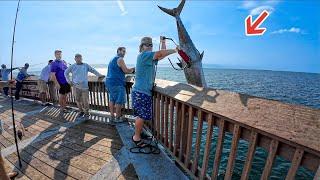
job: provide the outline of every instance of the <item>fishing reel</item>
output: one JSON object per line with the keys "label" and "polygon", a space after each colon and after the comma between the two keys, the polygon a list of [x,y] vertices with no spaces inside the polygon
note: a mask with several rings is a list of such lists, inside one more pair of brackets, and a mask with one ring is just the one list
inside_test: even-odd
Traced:
{"label": "fishing reel", "polygon": [[[174,66],[170,58],[168,58],[169,61],[173,69],[178,70],[183,70],[187,68],[190,68],[191,66],[191,59],[183,50],[179,49],[178,52],[179,56],[183,59],[177,58],[179,62],[177,63],[176,64],[180,67],[178,68],[174,67]],[[179,45],[171,38],[167,38],[169,37],[162,36],[162,40],[166,40],[166,39],[171,41],[177,46]],[[185,64],[185,66],[183,66],[183,61]]]}

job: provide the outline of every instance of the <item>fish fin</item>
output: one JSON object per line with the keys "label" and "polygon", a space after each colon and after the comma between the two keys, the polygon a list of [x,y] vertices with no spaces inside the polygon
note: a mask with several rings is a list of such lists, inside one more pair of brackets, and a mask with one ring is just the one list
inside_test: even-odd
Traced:
{"label": "fish fin", "polygon": [[162,11],[174,17],[175,17],[174,10],[165,8],[160,6],[158,6]]}
{"label": "fish fin", "polygon": [[182,68],[182,63],[175,63],[181,68]]}
{"label": "fish fin", "polygon": [[200,54],[200,60],[202,60],[203,59],[204,51]]}
{"label": "fish fin", "polygon": [[174,17],[179,16],[184,6],[185,2],[185,0],[182,0],[177,8],[172,9],[168,9],[160,6],[158,6],[161,10],[170,15]]}

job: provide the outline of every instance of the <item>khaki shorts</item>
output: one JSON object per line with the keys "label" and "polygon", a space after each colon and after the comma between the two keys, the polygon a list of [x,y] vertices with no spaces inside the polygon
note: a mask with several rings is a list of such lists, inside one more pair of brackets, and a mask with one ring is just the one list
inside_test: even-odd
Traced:
{"label": "khaki shorts", "polygon": [[38,80],[38,88],[40,93],[47,93],[48,89],[47,83],[46,82],[42,80]]}

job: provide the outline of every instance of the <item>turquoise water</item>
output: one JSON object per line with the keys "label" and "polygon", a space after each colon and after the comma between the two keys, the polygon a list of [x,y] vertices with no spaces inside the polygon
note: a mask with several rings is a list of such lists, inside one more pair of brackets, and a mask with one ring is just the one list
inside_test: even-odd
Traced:
{"label": "turquoise water", "polygon": [[[280,101],[293,104],[298,104],[311,107],[312,108],[320,109],[320,74],[310,73],[286,72],[273,71],[251,70],[217,69],[204,69],[206,79],[209,86],[213,88],[227,90]],[[250,173],[250,179],[259,179],[262,173],[268,153],[262,148],[257,148],[255,154]],[[234,170],[233,179],[239,179],[243,168],[248,147],[248,143],[246,141],[240,140],[238,147],[236,160]],[[157,78],[170,80],[185,83],[184,73],[180,71],[176,71],[169,67],[158,67]],[[276,158],[270,179],[284,179],[290,167],[290,162],[280,158]],[[232,135],[226,132],[223,148],[219,171],[219,179],[223,179],[231,146]],[[216,127],[213,134],[210,159],[209,160],[208,173],[211,174],[213,161],[214,161],[214,154],[217,142],[218,130]],[[295,179],[312,179],[314,175],[313,173],[303,168],[299,168]],[[201,164],[204,151],[206,137],[207,125],[204,121],[199,163]],[[195,140],[197,124],[196,122],[194,125],[193,145],[195,144]],[[98,71],[104,74],[106,73],[106,69],[98,69]],[[30,73],[39,74],[38,70]]]}

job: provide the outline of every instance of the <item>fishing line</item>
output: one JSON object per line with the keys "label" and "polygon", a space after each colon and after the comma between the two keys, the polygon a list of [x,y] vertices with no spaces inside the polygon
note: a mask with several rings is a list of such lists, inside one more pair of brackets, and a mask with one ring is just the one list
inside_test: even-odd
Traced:
{"label": "fishing line", "polygon": [[[22,165],[19,150],[17,139],[17,135],[15,121],[14,111],[13,96],[11,96],[11,109],[13,125],[14,135],[15,142],[17,154],[19,163],[19,166],[21,169]],[[14,26],[12,39],[11,54],[11,81],[13,78],[13,59],[14,49],[15,37],[16,25],[18,14],[19,9],[20,5],[20,0],[18,0],[18,2],[16,10]],[[10,90],[11,95],[13,94],[12,89],[11,87]]]}

